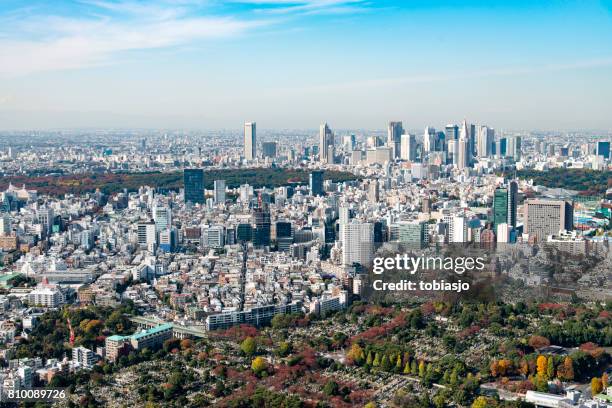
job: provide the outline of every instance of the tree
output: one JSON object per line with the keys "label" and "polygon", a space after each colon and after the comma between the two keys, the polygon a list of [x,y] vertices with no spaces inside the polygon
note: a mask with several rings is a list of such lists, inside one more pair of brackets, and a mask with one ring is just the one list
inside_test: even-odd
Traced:
{"label": "tree", "polygon": [[371,366],[372,366],[373,362],[373,360],[372,351],[369,351],[367,357],[366,361],[366,365]]}
{"label": "tree", "polygon": [[396,372],[400,373],[402,366],[402,359],[400,354],[398,354],[396,361],[396,366],[395,364]]}
{"label": "tree", "polygon": [[603,386],[602,381],[600,378],[594,377],[591,381],[591,391],[593,396],[598,394],[602,392],[603,390]]}
{"label": "tree", "polygon": [[339,394],[339,385],[336,381],[331,380],[326,383],[326,384],[323,389],[324,394],[328,396],[334,396]]}
{"label": "tree", "polygon": [[347,358],[352,362],[357,365],[359,365],[363,364],[364,360],[364,356],[365,354],[362,348],[357,343],[353,343],[347,354]]}
{"label": "tree", "polygon": [[251,367],[254,373],[258,375],[264,371],[267,367],[267,364],[264,358],[260,356],[259,356],[252,360],[252,362]]}
{"label": "tree", "polygon": [[391,369],[391,364],[386,354],[384,354],[381,363],[381,368],[386,371],[389,371],[390,367]]}
{"label": "tree", "polygon": [[537,370],[537,374],[542,377],[546,375],[548,361],[546,357],[543,355],[539,355],[537,358],[536,362]]}
{"label": "tree", "polygon": [[377,406],[375,402],[369,402],[363,407],[366,408],[377,408]]}
{"label": "tree", "polygon": [[558,371],[557,376],[558,374],[559,379],[569,381],[573,380],[574,378],[573,360],[570,356],[566,356],[562,365],[559,366],[557,370]]}
{"label": "tree", "polygon": [[542,336],[534,335],[535,336],[531,336],[528,342],[529,346],[530,346],[537,350],[543,347],[547,347],[550,346],[550,342],[547,338]]}
{"label": "tree", "polygon": [[281,341],[278,348],[277,353],[279,356],[284,357],[290,354],[291,352],[291,344],[287,342],[283,341]]}
{"label": "tree", "polygon": [[380,366],[380,362],[381,362],[379,353],[377,352],[373,361],[373,366],[376,367]]}
{"label": "tree", "polygon": [[421,360],[418,367],[419,376],[420,378],[424,378],[426,371],[426,366],[424,361],[422,360]]}
{"label": "tree", "polygon": [[404,367],[403,374],[407,374],[406,375],[410,374],[411,370],[410,369],[410,365],[407,361]]}
{"label": "tree", "polygon": [[551,379],[555,378],[555,368],[554,363],[553,356],[549,356],[549,357],[547,361],[547,368],[546,373],[548,378]]}
{"label": "tree", "polygon": [[488,401],[485,397],[481,396],[479,396],[479,397],[475,399],[471,406],[471,408],[486,408],[489,406]]}
{"label": "tree", "polygon": [[253,356],[251,355],[255,354],[257,345],[255,339],[251,337],[247,337],[241,344],[241,349],[244,354],[248,356]]}
{"label": "tree", "polygon": [[609,385],[609,377],[607,373],[604,373],[601,379],[602,383],[602,385],[603,389],[607,389]]}
{"label": "tree", "polygon": [[411,363],[411,374],[413,375],[417,375],[418,373],[418,369],[416,359],[413,359]]}

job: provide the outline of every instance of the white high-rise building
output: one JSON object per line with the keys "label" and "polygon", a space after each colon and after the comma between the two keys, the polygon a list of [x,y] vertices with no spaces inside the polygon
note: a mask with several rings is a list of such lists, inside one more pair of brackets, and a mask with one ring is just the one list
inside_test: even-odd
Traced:
{"label": "white high-rise building", "polygon": [[155,205],[153,208],[153,219],[155,223],[155,228],[157,232],[164,230],[170,227],[172,223],[172,212],[169,206],[161,205]]}
{"label": "white high-rise building", "polygon": [[145,223],[139,223],[137,227],[138,244],[142,247],[150,248],[155,246],[157,243],[157,235],[156,226],[155,222],[147,222]]}
{"label": "white high-rise building", "polygon": [[494,129],[489,128],[486,126],[479,126],[477,130],[477,156],[483,158],[491,156],[492,152],[492,148],[494,139]]}
{"label": "white high-rise building", "polygon": [[319,155],[320,161],[324,162],[328,162],[328,155],[330,151],[330,146],[334,147],[334,136],[330,128],[327,123],[323,123],[320,125],[319,144]]}
{"label": "white high-rise building", "polygon": [[417,153],[416,143],[416,139],[414,135],[408,134],[403,134],[401,137],[401,150],[400,159],[410,161],[415,161]]}
{"label": "white high-rise building", "polygon": [[423,137],[423,150],[426,154],[432,151],[435,151],[436,137],[436,129],[428,126],[425,129]]}
{"label": "white high-rise building", "polygon": [[341,237],[342,247],[342,261],[344,265],[352,265],[356,263],[366,266],[370,264],[372,260],[374,251],[374,225],[371,223],[364,223],[353,220],[342,227]]}
{"label": "white high-rise building", "polygon": [[464,120],[461,127],[460,132],[459,139],[457,145],[457,156],[456,167],[459,169],[463,169],[470,166],[470,154],[469,149],[470,131],[466,121]]}
{"label": "white high-rise building", "polygon": [[225,180],[215,180],[214,183],[214,203],[217,204],[224,203],[226,199],[226,185]]}
{"label": "white high-rise building", "polygon": [[256,150],[256,122],[246,122],[244,125],[244,156],[246,160],[253,160],[257,157]]}

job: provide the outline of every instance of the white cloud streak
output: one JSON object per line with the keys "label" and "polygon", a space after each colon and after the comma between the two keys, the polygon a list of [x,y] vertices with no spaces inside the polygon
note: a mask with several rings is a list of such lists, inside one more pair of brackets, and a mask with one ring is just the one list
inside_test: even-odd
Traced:
{"label": "white cloud streak", "polygon": [[170,2],[163,1],[144,3],[132,1],[113,2],[88,0],[85,4],[94,10],[93,14],[68,17],[28,14],[23,18],[13,16],[0,22],[0,54],[0,76],[11,77],[43,71],[83,68],[113,63],[118,55],[131,51],[158,49],[192,44],[199,41],[241,35],[257,27],[269,25],[273,21],[260,19],[240,19],[229,16],[201,16],[193,12],[194,2]]}

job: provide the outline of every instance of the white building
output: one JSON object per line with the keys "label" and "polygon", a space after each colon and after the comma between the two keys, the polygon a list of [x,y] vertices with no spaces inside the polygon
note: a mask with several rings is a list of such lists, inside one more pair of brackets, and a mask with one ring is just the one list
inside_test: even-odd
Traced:
{"label": "white building", "polygon": [[364,223],[353,220],[343,226],[341,235],[342,249],[342,263],[345,265],[350,265],[357,263],[365,266],[371,263],[374,250],[374,225],[370,223]]}

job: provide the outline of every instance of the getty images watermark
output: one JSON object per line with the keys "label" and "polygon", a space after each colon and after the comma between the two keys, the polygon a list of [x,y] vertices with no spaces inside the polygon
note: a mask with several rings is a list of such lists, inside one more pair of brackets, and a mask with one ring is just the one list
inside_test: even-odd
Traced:
{"label": "getty images watermark", "polygon": [[[469,271],[481,271],[485,269],[486,258],[482,257],[467,257],[413,256],[406,254],[398,254],[392,257],[374,257],[372,271],[373,275],[381,275],[386,272],[408,273],[411,277],[422,271],[437,271],[456,274],[456,276],[460,276]],[[371,287],[376,291],[450,291],[459,293],[470,290],[470,283],[460,279],[450,282],[443,279],[424,280],[416,281],[405,279],[393,282],[386,282],[382,279],[374,279]]]}

